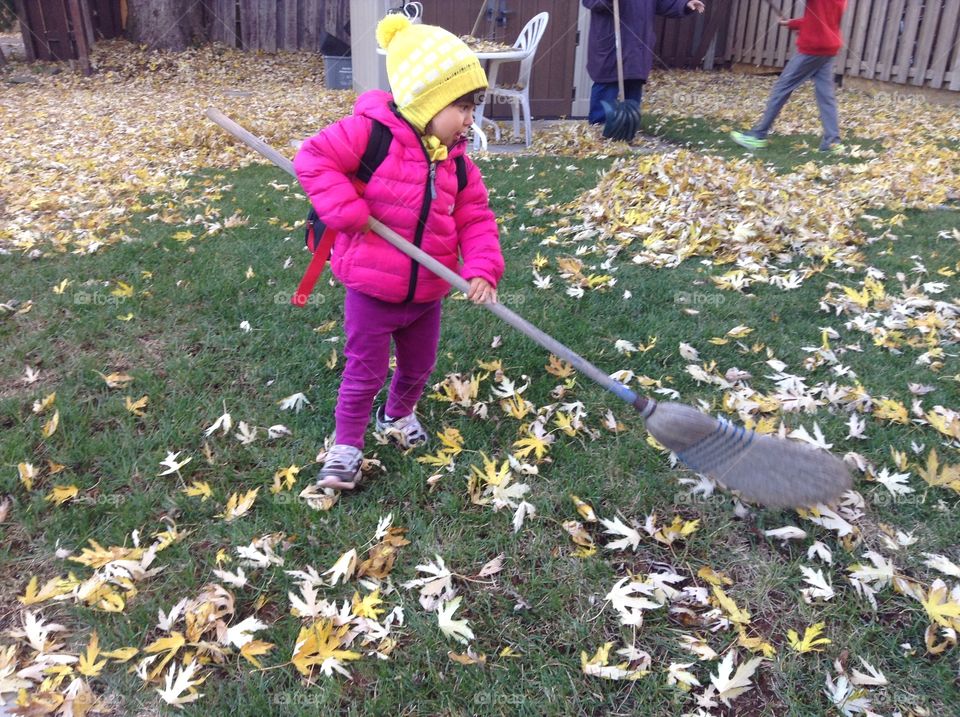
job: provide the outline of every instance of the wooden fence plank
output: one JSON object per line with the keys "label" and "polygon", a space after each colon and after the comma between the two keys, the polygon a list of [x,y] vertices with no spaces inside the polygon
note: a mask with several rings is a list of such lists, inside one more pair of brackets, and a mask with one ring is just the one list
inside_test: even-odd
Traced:
{"label": "wooden fence plank", "polygon": [[[785,65],[787,57],[792,41],[792,33],[789,29],[784,27],[778,27],[775,64],[781,67]],[[784,0],[780,5],[782,16],[788,19],[794,17],[794,0]]]}
{"label": "wooden fence plank", "polygon": [[841,36],[843,41],[841,48],[836,57],[834,65],[838,72],[844,72],[850,49],[851,30],[854,16],[856,15],[858,0],[849,0],[841,21]]}
{"label": "wooden fence plank", "polygon": [[915,0],[907,4],[907,9],[904,17],[896,61],[897,71],[895,81],[902,83],[907,83],[914,49],[914,45],[919,28],[921,7],[919,0]]}
{"label": "wooden fence plank", "polygon": [[748,38],[748,29],[756,0],[740,0],[739,6],[740,24],[738,30],[737,61],[742,62],[749,62],[747,54],[750,41]]}
{"label": "wooden fence plank", "polygon": [[236,47],[241,45],[236,33],[237,15],[237,5],[236,0],[217,0],[214,6],[215,16],[213,20],[213,29],[214,35],[213,39],[231,46]]}
{"label": "wooden fence plank", "polygon": [[258,15],[257,8],[257,0],[241,0],[239,5],[241,24],[242,46],[244,50],[254,51],[260,48]]}
{"label": "wooden fence plank", "polygon": [[960,41],[960,31],[958,31],[958,16],[960,16],[960,0],[944,0],[944,6],[940,21],[940,29],[933,52],[930,64],[932,72],[930,83],[932,87],[939,88],[943,86],[947,64],[952,52],[960,53],[960,48],[956,47]]}
{"label": "wooden fence plank", "polygon": [[894,66],[904,8],[906,0],[891,0],[888,6],[882,41],[883,45],[878,58],[878,79],[886,82],[890,79]]}
{"label": "wooden fence plank", "polygon": [[283,21],[280,29],[282,40],[278,45],[283,49],[287,51],[295,51],[300,48],[299,29],[301,25],[299,15],[299,6],[302,4],[297,0],[283,0],[282,7],[282,15]]}
{"label": "wooden fence plank", "polygon": [[929,66],[930,56],[942,8],[942,0],[935,3],[929,1],[925,3],[916,51],[913,58],[913,64],[917,71],[912,83],[916,85],[923,85],[926,80],[926,71]]}
{"label": "wooden fence plank", "polygon": [[275,52],[277,48],[277,6],[278,0],[261,0],[257,3],[258,7],[258,20],[260,40],[260,48],[268,52]]}
{"label": "wooden fence plank", "polygon": [[760,0],[747,0],[748,4],[746,30],[744,38],[742,61],[752,63],[755,57],[755,45],[757,25],[757,19]]}
{"label": "wooden fence plank", "polygon": [[300,10],[300,14],[302,25],[300,32],[300,48],[306,51],[319,52],[320,43],[319,36],[324,27],[322,23],[323,13],[323,0],[303,0]]}
{"label": "wooden fence plank", "polygon": [[771,14],[769,6],[765,1],[759,7],[757,22],[757,36],[754,44],[756,63],[759,65],[767,65],[767,45],[771,34],[770,19]]}
{"label": "wooden fence plank", "polygon": [[861,76],[861,62],[864,50],[864,41],[871,11],[874,0],[858,0],[856,11],[853,21],[852,34],[849,44],[849,51],[841,70],[845,68],[847,73],[856,76]]}
{"label": "wooden fence plank", "polygon": [[871,10],[869,26],[865,37],[862,64],[865,65],[862,75],[868,78],[874,78],[877,70],[877,62],[880,50],[882,46],[883,26],[890,0],[874,0]]}
{"label": "wooden fence plank", "polygon": [[949,80],[949,89],[954,90],[960,90],[960,47],[954,45],[953,51],[954,57],[951,70]]}

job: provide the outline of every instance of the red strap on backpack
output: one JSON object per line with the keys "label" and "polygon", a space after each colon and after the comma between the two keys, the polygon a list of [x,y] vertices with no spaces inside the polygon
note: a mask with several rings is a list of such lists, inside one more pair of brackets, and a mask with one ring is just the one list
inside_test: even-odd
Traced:
{"label": "red strap on backpack", "polygon": [[317,243],[309,264],[300,282],[296,291],[291,298],[291,304],[298,307],[304,307],[307,303],[310,296],[330,256],[337,231],[327,227]]}

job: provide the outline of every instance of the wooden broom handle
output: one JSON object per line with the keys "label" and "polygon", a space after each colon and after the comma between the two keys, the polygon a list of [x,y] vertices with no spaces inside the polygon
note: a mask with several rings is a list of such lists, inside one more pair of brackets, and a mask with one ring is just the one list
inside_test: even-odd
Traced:
{"label": "wooden broom handle", "polygon": [[615,42],[617,58],[618,81],[619,91],[619,100],[621,103],[625,101],[625,86],[623,68],[623,59],[620,22],[619,0],[613,0],[614,27],[615,35]]}
{"label": "wooden broom handle", "polygon": [[[514,328],[571,365],[592,380],[642,412],[650,405],[651,410],[657,404],[637,394],[625,385],[613,379],[591,363],[502,304],[498,303],[483,303],[483,307]],[[369,221],[370,229],[397,249],[465,294],[469,292],[469,282],[431,256],[420,249],[372,216]],[[267,144],[217,110],[212,108],[206,110],[205,115],[233,136],[257,151],[279,167],[295,177],[292,162]]]}

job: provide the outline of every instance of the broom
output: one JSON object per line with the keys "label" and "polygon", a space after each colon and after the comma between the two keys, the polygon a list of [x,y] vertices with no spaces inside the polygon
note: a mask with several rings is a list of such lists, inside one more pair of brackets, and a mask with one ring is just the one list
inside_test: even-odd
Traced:
{"label": "broom", "polygon": [[[500,303],[488,303],[483,306],[511,326],[572,365],[583,374],[636,409],[645,420],[648,431],[660,443],[675,453],[683,464],[739,492],[746,498],[770,507],[801,507],[832,502],[851,486],[852,480],[846,465],[836,456],[807,444],[755,433],[721,419],[715,419],[691,407],[673,402],[661,402],[639,395]],[[371,218],[369,224],[373,231],[393,246],[465,294],[469,289],[468,282],[376,219]],[[215,109],[207,109],[206,117],[295,177],[292,162],[274,149]]]}
{"label": "broom", "polygon": [[605,113],[605,122],[602,134],[605,138],[630,142],[640,125],[641,116],[639,103],[634,100],[625,100],[625,94],[619,4],[619,0],[613,0],[615,43],[617,64],[619,93],[616,105],[612,106],[605,101],[600,101]]}

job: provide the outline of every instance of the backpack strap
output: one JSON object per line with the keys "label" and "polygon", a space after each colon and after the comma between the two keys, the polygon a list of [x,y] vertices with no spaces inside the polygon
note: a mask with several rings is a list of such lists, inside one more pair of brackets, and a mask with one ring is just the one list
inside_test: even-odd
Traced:
{"label": "backpack strap", "polygon": [[464,155],[460,153],[455,159],[457,180],[458,182],[458,193],[463,191],[466,187],[468,182],[466,161]]}
{"label": "backpack strap", "polygon": [[[305,242],[312,254],[310,262],[291,301],[294,306],[304,307],[329,258],[337,232],[325,226],[311,205],[308,215],[305,231]],[[392,133],[387,125],[374,118],[368,141],[353,182],[358,194],[363,195],[366,185],[387,156],[393,137]]]}
{"label": "backpack strap", "polygon": [[373,174],[387,156],[393,137],[392,133],[386,125],[378,120],[373,119],[371,131],[366,149],[360,160],[360,165],[355,178],[364,185],[369,182]]}

